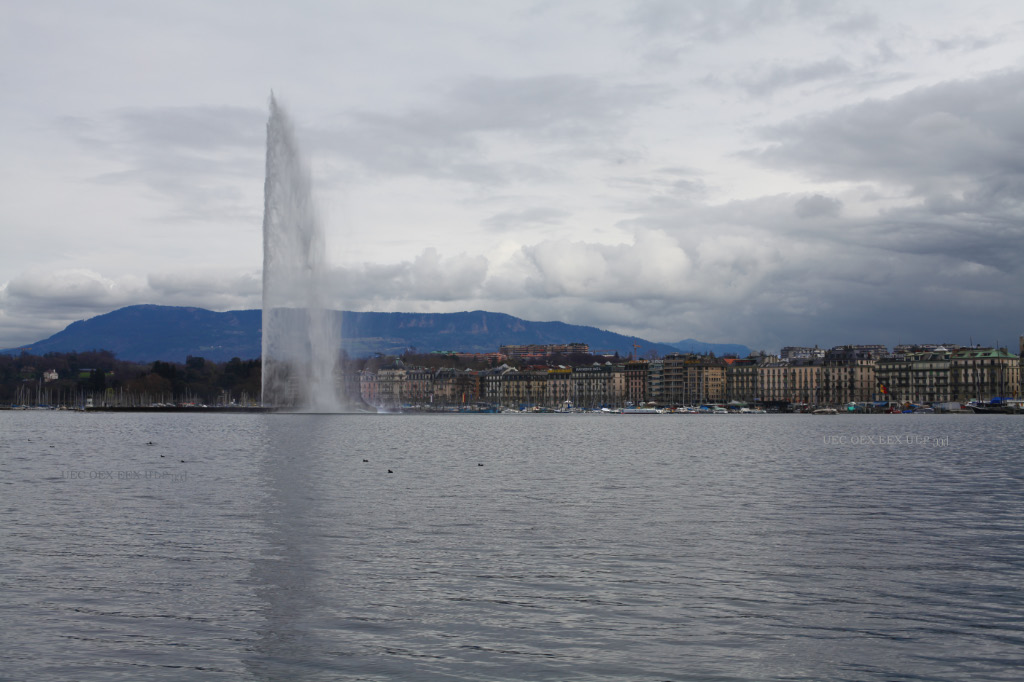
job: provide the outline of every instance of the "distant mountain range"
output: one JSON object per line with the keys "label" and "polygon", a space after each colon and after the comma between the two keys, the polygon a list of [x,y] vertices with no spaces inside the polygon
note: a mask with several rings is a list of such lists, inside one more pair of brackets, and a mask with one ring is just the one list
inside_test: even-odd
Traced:
{"label": "distant mountain range", "polygon": [[685,339],[678,342],[667,344],[682,352],[701,354],[713,353],[717,356],[730,355],[736,355],[740,357],[745,357],[750,354],[751,349],[744,345],[738,344],[716,344],[703,342],[692,339]]}
{"label": "distant mountain range", "polygon": [[[750,349],[738,344],[710,344],[688,339],[675,344],[657,343],[592,327],[555,322],[527,321],[507,314],[479,311],[452,313],[389,313],[344,311],[338,313],[343,331],[343,346],[351,355],[400,354],[411,348],[419,351],[495,352],[502,345],[582,342],[588,344],[592,351],[617,352],[627,358],[637,344],[640,357],[653,350],[660,356],[674,351],[747,355]],[[187,356],[200,356],[212,361],[227,361],[234,357],[252,359],[260,356],[262,310],[215,312],[199,308],[149,305],[137,305],[123,308],[86,320],[75,322],[51,337],[29,345],[0,351],[9,354],[25,351],[35,354],[110,349],[119,359],[138,362],[163,361],[183,362]]]}

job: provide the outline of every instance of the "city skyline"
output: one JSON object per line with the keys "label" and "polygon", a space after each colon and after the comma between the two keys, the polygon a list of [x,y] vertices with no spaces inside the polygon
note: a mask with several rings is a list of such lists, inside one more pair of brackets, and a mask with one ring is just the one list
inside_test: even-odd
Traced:
{"label": "city skyline", "polygon": [[8,97],[0,108],[4,149],[0,233],[0,348],[43,340],[72,322],[142,302],[232,310],[259,308],[265,131],[271,89],[290,111],[309,166],[328,243],[337,309],[424,312],[490,310],[533,320],[560,320],[667,343],[686,338],[775,349],[796,344],[943,342],[1013,347],[1024,328],[1021,243],[1024,204],[1019,93],[1024,85],[1024,9],[1013,3],[907,3],[645,2],[502,3],[498,8],[456,2],[430,6],[401,2],[256,8],[234,3],[184,3],[171,7],[14,5],[7,13],[2,69]]}

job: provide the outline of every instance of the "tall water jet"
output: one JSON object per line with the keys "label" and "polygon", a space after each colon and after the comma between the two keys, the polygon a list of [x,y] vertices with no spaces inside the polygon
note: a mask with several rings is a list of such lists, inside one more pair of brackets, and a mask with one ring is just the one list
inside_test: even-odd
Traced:
{"label": "tall water jet", "polygon": [[310,177],[295,142],[291,121],[271,94],[267,136],[265,199],[263,230],[262,390],[262,404],[266,407],[316,412],[341,412],[343,406],[339,396],[337,376],[341,334],[340,317],[328,308],[324,236],[313,205]]}

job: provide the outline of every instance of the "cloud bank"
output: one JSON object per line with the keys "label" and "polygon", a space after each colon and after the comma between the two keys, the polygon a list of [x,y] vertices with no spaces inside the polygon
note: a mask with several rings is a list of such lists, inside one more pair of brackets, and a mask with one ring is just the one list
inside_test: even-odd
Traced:
{"label": "cloud bank", "polygon": [[[0,347],[29,343],[84,318],[137,302],[224,309],[259,308],[266,78],[289,83],[298,134],[307,154],[327,233],[333,305],[355,310],[447,311],[489,309],[532,319],[588,324],[664,342],[687,337],[772,349],[791,344],[950,342],[1014,343],[1024,326],[1021,238],[1024,231],[1024,127],[1022,120],[1024,9],[997,1],[984,14],[953,3],[674,2],[647,0],[626,7],[618,3],[511,4],[486,10],[442,6],[428,13],[412,4],[306,8],[307,38],[270,41],[283,17],[268,10],[247,9],[247,31],[219,44],[204,28],[178,71],[95,52],[95,39],[131,52],[144,38],[165,42],[183,27],[142,7],[123,14],[131,39],[73,11],[67,18],[93,30],[81,36],[25,7],[11,14],[16,39],[3,46],[11,86],[17,105],[0,110],[4,182],[0,213],[5,248],[0,253]],[[204,9],[204,27],[231,25],[239,10],[229,3]],[[59,73],[57,56],[78,49],[78,81]]]}

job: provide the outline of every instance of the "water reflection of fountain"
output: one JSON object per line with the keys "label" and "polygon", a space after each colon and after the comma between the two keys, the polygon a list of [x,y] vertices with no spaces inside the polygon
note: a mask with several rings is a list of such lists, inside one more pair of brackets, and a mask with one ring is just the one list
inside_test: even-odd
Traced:
{"label": "water reflection of fountain", "polygon": [[266,407],[318,412],[342,412],[344,407],[339,395],[340,314],[328,309],[324,236],[313,204],[309,174],[301,158],[288,117],[272,95],[268,122],[263,237],[262,404]]}

